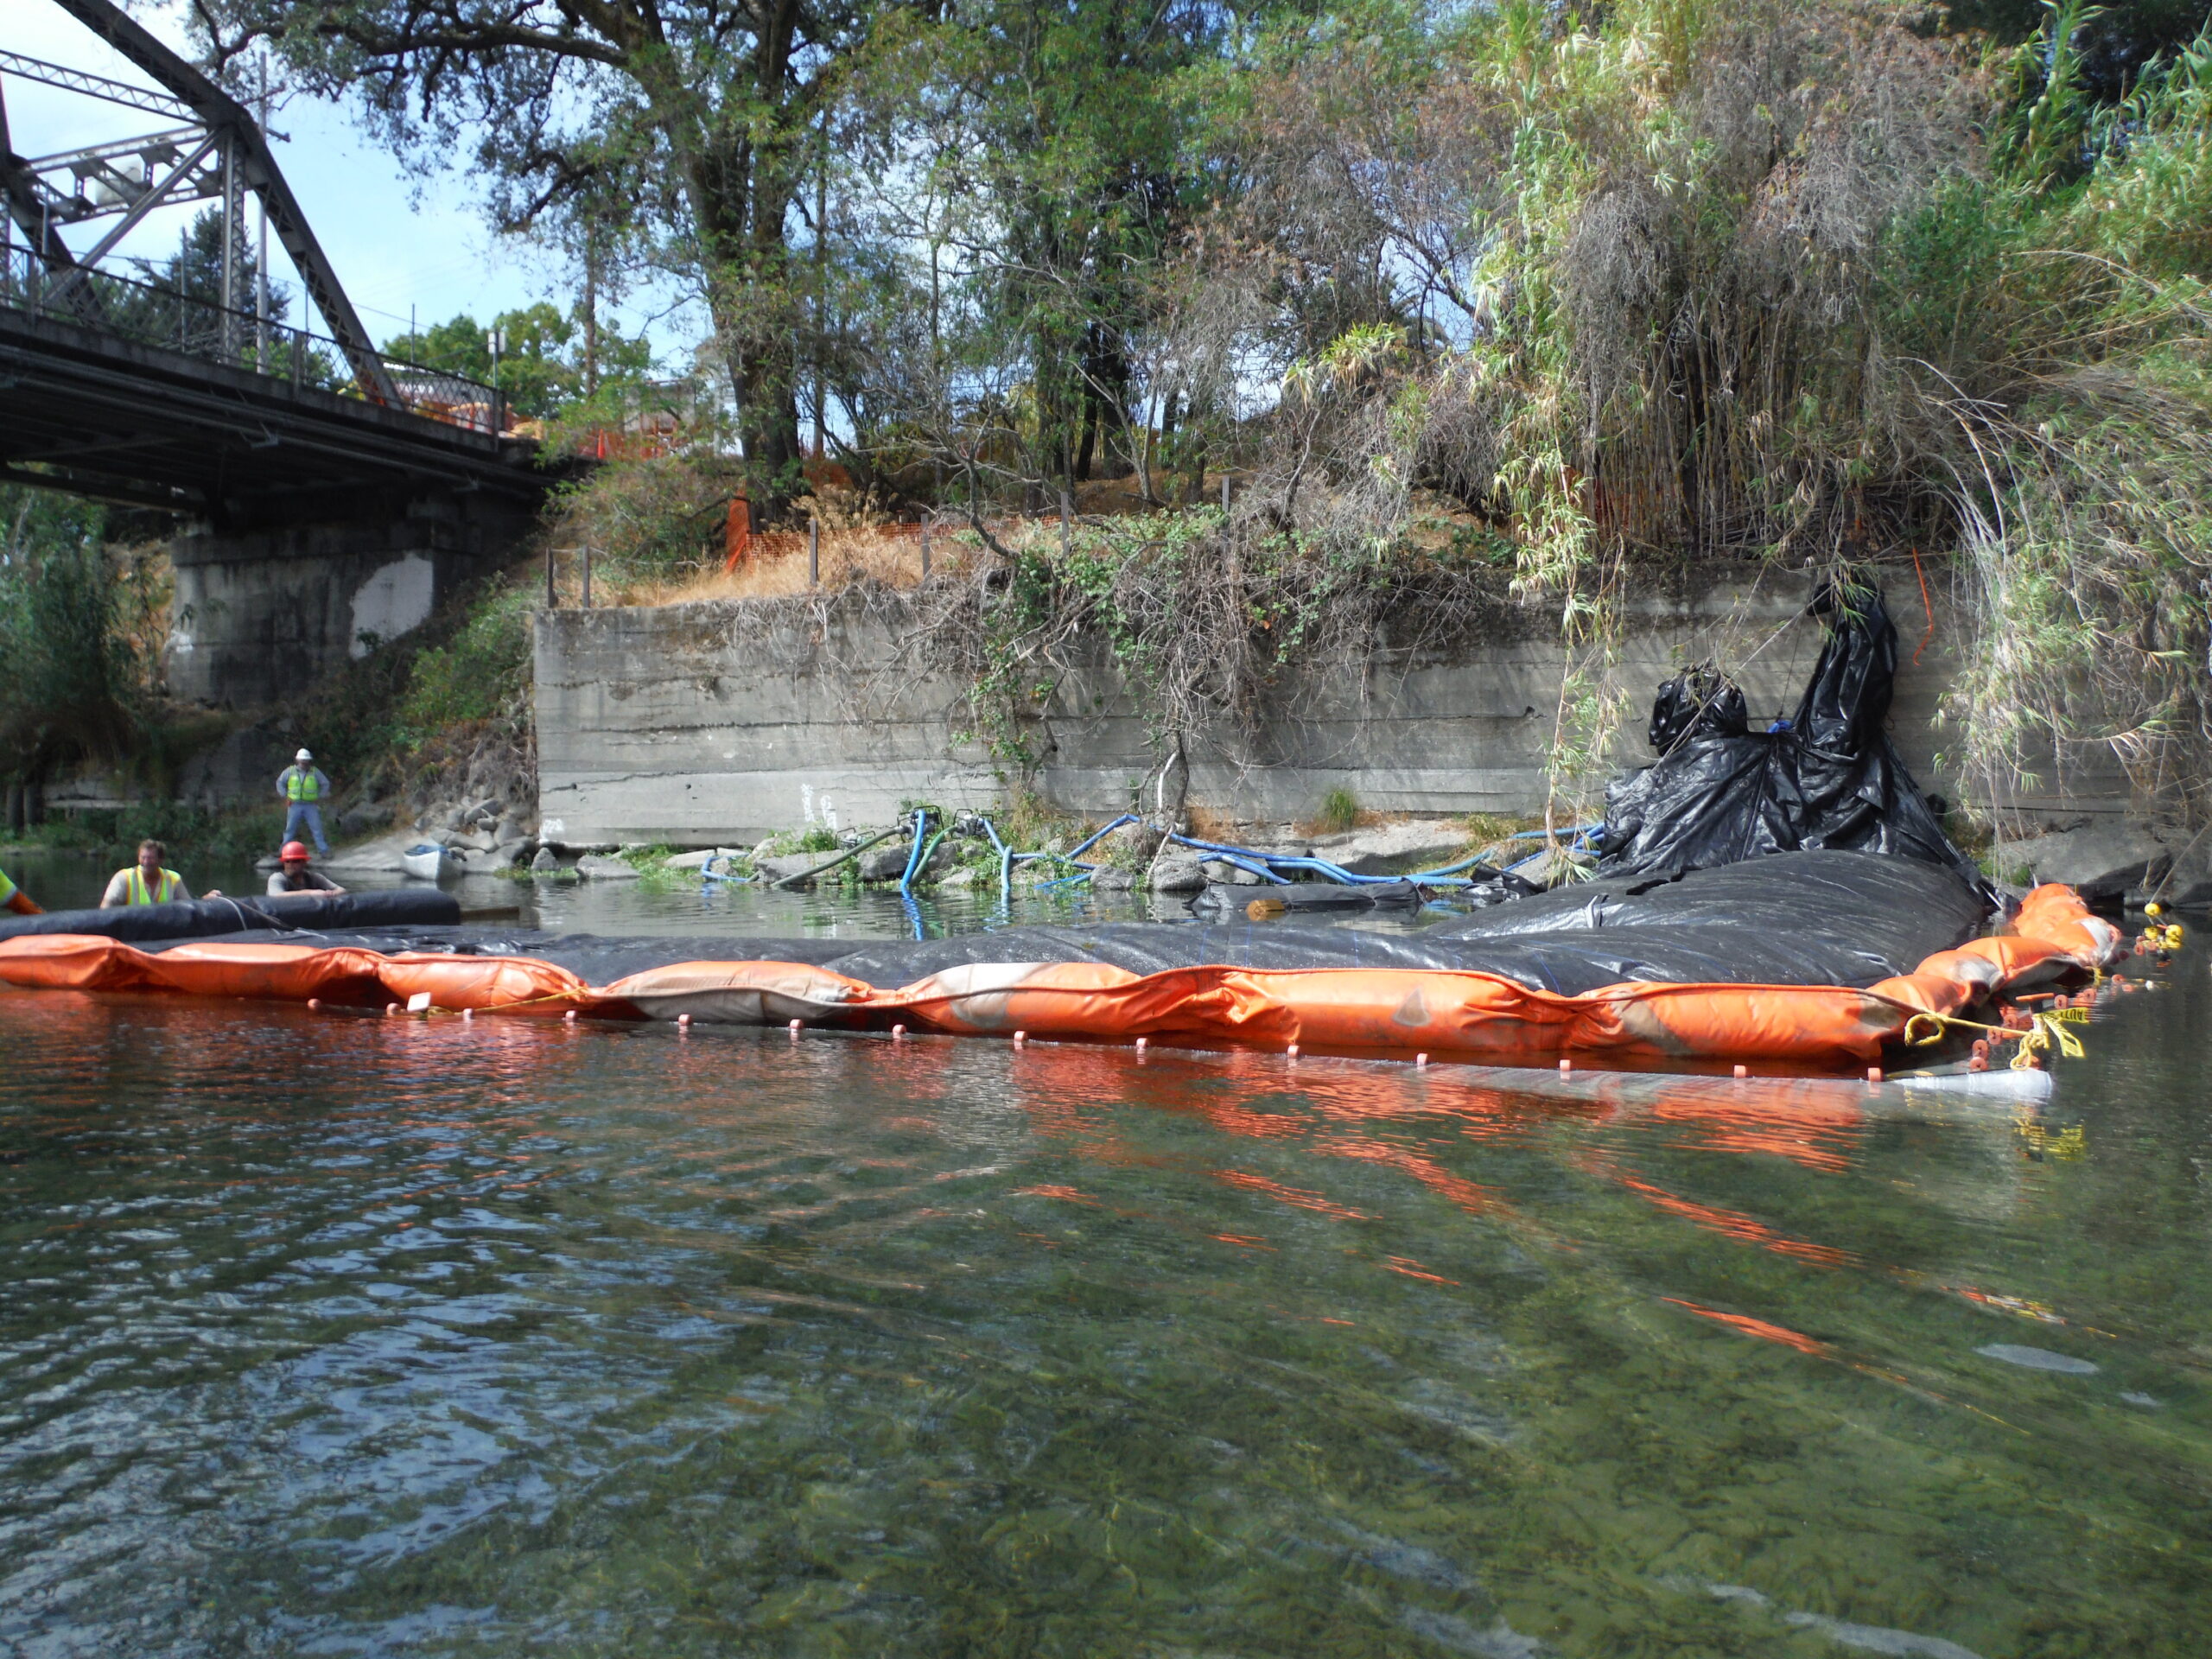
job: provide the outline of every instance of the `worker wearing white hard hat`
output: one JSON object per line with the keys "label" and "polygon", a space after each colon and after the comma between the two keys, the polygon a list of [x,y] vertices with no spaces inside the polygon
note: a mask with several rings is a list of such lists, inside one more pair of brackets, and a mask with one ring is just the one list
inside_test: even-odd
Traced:
{"label": "worker wearing white hard hat", "polygon": [[287,842],[297,840],[302,824],[311,834],[317,855],[327,857],[329,851],[321,819],[321,804],[333,791],[328,778],[314,766],[311,752],[303,747],[296,754],[294,764],[279,775],[276,788],[288,806],[283,839]]}

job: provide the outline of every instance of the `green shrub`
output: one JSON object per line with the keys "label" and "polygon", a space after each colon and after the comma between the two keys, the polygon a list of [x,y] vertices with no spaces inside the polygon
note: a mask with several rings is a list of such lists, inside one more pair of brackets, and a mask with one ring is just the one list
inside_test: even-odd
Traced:
{"label": "green shrub", "polygon": [[422,650],[415,656],[404,692],[394,713],[401,741],[417,745],[429,732],[459,724],[516,715],[528,694],[531,665],[530,621],[533,595],[526,583],[495,588],[474,606],[448,643]]}

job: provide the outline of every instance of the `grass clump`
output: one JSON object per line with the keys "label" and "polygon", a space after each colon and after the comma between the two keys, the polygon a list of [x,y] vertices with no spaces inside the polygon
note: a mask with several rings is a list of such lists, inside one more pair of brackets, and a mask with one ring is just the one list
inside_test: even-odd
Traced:
{"label": "grass clump", "polygon": [[1325,792],[1311,820],[1312,830],[1318,834],[1342,833],[1355,829],[1360,821],[1361,808],[1356,794],[1348,787],[1338,786]]}

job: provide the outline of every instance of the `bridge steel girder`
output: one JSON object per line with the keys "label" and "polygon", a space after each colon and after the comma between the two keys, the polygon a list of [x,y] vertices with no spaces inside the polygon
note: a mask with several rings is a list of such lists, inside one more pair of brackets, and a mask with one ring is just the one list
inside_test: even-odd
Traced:
{"label": "bridge steel girder", "polygon": [[534,465],[535,444],[472,430],[354,397],[120,339],[98,327],[0,306],[0,475],[16,481],[189,516],[217,524],[274,524],[397,505],[435,491],[485,492],[532,508],[556,480]]}
{"label": "bridge steel girder", "polygon": [[[36,176],[24,159],[11,149],[4,95],[0,92],[0,196],[4,196],[7,213],[29,238],[46,267],[73,276],[79,266],[39,198]],[[73,282],[66,300],[73,312],[85,321],[96,324],[104,319],[97,293],[82,283]]]}
{"label": "bridge steel girder", "polygon": [[175,98],[101,76],[7,51],[0,51],[0,74],[39,82],[175,121],[193,118],[191,108]]}
{"label": "bridge steel girder", "polygon": [[397,410],[403,399],[315,238],[251,114],[194,66],[181,57],[108,0],[53,0],[60,7],[160,83],[231,146],[245,186],[259,194],[269,219],[334,339],[337,342],[365,397]]}

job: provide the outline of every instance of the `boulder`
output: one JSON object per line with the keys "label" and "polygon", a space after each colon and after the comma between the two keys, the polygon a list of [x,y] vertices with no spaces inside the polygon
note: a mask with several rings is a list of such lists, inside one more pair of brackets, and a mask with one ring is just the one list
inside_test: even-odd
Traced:
{"label": "boulder", "polygon": [[1095,891],[1109,892],[1129,892],[1135,887],[1135,879],[1130,872],[1119,867],[1107,866],[1098,869],[1094,873],[1090,885]]}
{"label": "boulder", "polygon": [[317,868],[339,878],[371,873],[394,874],[404,871],[404,856],[407,849],[418,843],[423,837],[411,832],[402,831],[335,850],[329,858],[316,860]]}
{"label": "boulder", "polygon": [[1148,885],[1153,891],[1166,893],[1188,893],[1203,890],[1207,884],[1200,861],[1195,853],[1179,849],[1163,855],[1150,867]]}
{"label": "boulder", "polygon": [[791,854],[756,858],[756,866],[765,881],[772,883],[798,875],[813,869],[831,855],[817,852]]}
{"label": "boulder", "polygon": [[2155,896],[2162,905],[2171,908],[2197,910],[2212,909],[2212,830],[2183,844],[2174,858],[2170,873],[2154,877],[2129,890],[2126,902],[2138,907]]}
{"label": "boulder", "polygon": [[1128,861],[1150,861],[1166,836],[1164,832],[1151,823],[1139,823],[1123,826],[1101,842],[1086,857],[1109,853]]}
{"label": "boulder", "polygon": [[861,880],[877,881],[899,880],[904,874],[912,848],[908,843],[886,843],[861,855],[856,861]]}
{"label": "boulder", "polygon": [[971,868],[963,868],[953,871],[944,877],[939,884],[941,887],[950,889],[962,889],[975,887],[977,878],[977,872]]}
{"label": "boulder", "polygon": [[498,842],[491,851],[489,863],[491,868],[498,869],[511,868],[524,861],[524,857],[532,845],[531,839],[524,837],[513,837]]}
{"label": "boulder", "polygon": [[2141,826],[2116,821],[2020,841],[1999,841],[1993,860],[1999,880],[2034,885],[2055,881],[2070,886],[2088,899],[2119,899],[2131,890],[2155,884],[2165,875],[2172,862],[2171,850]]}
{"label": "boulder", "polygon": [[534,872],[543,874],[556,872],[561,868],[558,858],[550,847],[541,847],[531,861],[530,868]]}
{"label": "boulder", "polygon": [[1410,873],[1456,861],[1467,845],[1468,838],[1463,828],[1448,820],[1410,820],[1313,839],[1311,853],[1355,874],[1390,874]]}
{"label": "boulder", "polygon": [[728,859],[747,856],[746,849],[720,847],[671,855],[664,861],[664,868],[704,870],[719,859]]}
{"label": "boulder", "polygon": [[1567,885],[1587,874],[1594,866],[1597,859],[1588,853],[1571,852],[1564,849],[1546,849],[1534,855],[1532,861],[1516,868],[1513,874],[1539,887],[1548,888]]}
{"label": "boulder", "polygon": [[394,817],[394,809],[389,802],[362,802],[350,807],[337,817],[335,827],[340,835],[350,837],[363,836],[390,824]]}
{"label": "boulder", "polygon": [[579,859],[575,868],[580,875],[596,880],[637,880],[642,875],[638,868],[624,859],[607,855],[588,854]]}

